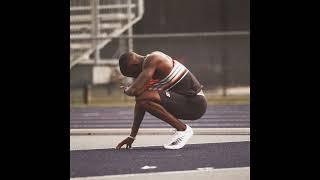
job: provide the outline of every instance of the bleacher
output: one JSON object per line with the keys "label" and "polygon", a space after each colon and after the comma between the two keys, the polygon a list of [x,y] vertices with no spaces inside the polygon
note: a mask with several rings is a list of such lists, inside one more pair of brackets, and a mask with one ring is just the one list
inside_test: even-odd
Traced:
{"label": "bleacher", "polygon": [[[70,69],[78,63],[93,64],[106,64],[116,62],[111,59],[100,59],[98,50],[107,45],[112,39],[109,37],[116,37],[122,34],[129,29],[142,18],[144,10],[143,7],[143,0],[70,0]],[[94,59],[90,59],[91,53],[97,53]]]}

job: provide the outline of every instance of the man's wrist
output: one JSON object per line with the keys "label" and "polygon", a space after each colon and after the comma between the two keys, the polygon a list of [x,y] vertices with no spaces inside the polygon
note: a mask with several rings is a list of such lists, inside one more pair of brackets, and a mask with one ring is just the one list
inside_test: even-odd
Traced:
{"label": "man's wrist", "polygon": [[136,138],[130,135],[127,137],[130,138],[134,140],[136,139]]}
{"label": "man's wrist", "polygon": [[130,96],[134,95],[131,93],[133,93],[133,89],[128,87],[127,86],[124,90],[124,93],[129,96]]}
{"label": "man's wrist", "polygon": [[125,95],[126,93],[126,92],[129,88],[130,87],[125,87],[123,91],[124,93]]}

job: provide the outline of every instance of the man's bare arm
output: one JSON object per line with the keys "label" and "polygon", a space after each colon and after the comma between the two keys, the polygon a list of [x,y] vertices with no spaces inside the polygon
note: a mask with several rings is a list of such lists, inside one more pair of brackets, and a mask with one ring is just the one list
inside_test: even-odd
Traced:
{"label": "man's bare arm", "polygon": [[[140,125],[144,117],[145,113],[145,109],[144,109],[140,106],[137,104],[135,104],[134,113],[134,120],[132,126],[130,135],[131,137],[128,137],[119,143],[116,147],[116,149],[122,149],[120,148],[124,145],[126,145],[126,148],[131,148],[133,143],[136,136],[140,127]],[[131,138],[132,136],[133,137],[135,138]]]}
{"label": "man's bare arm", "polygon": [[152,79],[152,77],[156,70],[157,65],[159,61],[153,57],[149,57],[148,62],[146,62],[145,66],[142,71],[132,84],[126,89],[125,90],[125,94],[127,94],[129,96],[137,96],[144,92],[145,89],[144,88],[145,83]]}
{"label": "man's bare arm", "polygon": [[145,114],[145,110],[138,105],[136,103],[134,110],[134,119],[131,130],[130,136],[135,137],[137,134],[140,127],[140,125],[143,119]]}

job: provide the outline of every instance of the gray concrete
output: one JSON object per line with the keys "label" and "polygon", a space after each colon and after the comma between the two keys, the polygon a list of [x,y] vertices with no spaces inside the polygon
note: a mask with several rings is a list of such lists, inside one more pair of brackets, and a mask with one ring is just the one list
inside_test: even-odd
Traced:
{"label": "gray concrete", "polygon": [[[195,135],[250,135],[250,128],[193,128],[192,126],[193,131]],[[131,130],[131,128],[106,129],[99,128],[97,129],[93,129],[89,128],[91,129],[70,129],[70,135],[126,135],[130,134]],[[139,135],[171,135],[174,128],[140,128],[139,131]]]}
{"label": "gray concrete", "polygon": [[[81,150],[98,149],[102,149],[115,148],[118,143],[122,140],[128,136],[126,135],[90,135],[88,136],[70,136],[70,150]],[[189,144],[214,143],[229,142],[250,141],[250,135],[195,135],[188,141],[188,145]],[[133,148],[134,147],[161,146],[169,140],[170,135],[138,135],[137,138],[133,144]]]}

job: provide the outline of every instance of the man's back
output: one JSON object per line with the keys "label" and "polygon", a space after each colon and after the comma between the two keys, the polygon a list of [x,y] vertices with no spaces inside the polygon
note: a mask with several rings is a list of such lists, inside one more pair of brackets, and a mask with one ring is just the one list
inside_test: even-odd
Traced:
{"label": "man's back", "polygon": [[[169,56],[161,52],[157,51],[147,55],[143,67],[149,63],[153,63],[157,64],[155,74],[154,72],[153,77],[151,81],[147,82],[145,87],[151,90],[161,90],[172,91],[184,95],[193,96],[200,92],[202,87],[198,80],[195,77],[184,65],[180,63],[176,60],[174,60]],[[150,62],[155,61],[157,62]]]}
{"label": "man's back", "polygon": [[144,67],[146,63],[150,63],[152,61],[158,61],[157,63],[156,70],[153,76],[153,79],[162,79],[168,75],[171,71],[173,68],[173,61],[171,57],[159,51],[156,51],[151,53],[147,55],[146,56],[145,60],[143,64]]}

